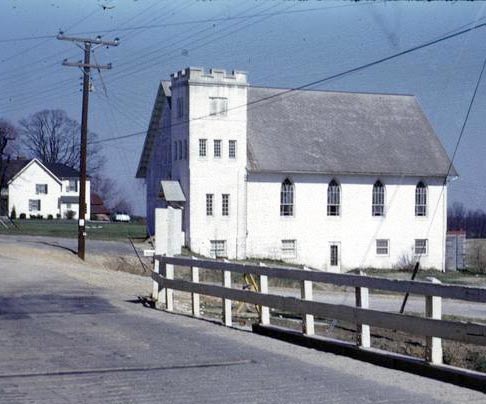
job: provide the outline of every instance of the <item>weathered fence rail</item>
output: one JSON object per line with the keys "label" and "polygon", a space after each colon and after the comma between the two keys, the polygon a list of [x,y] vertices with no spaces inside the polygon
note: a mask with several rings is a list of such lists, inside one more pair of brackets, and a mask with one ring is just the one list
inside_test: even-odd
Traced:
{"label": "weathered fence rail", "polygon": [[[199,316],[199,295],[207,295],[223,299],[223,323],[231,327],[231,302],[234,300],[260,306],[260,324],[267,326],[270,322],[269,307],[299,314],[303,320],[303,334],[314,335],[314,316],[336,319],[357,324],[356,344],[363,348],[370,348],[370,326],[403,331],[414,335],[426,337],[426,361],[435,364],[442,364],[442,338],[478,345],[486,346],[486,325],[472,322],[443,320],[441,307],[442,298],[446,298],[478,302],[486,302],[486,288],[481,288],[442,284],[434,278],[429,282],[393,280],[359,275],[337,274],[287,268],[240,264],[237,263],[155,255],[156,264],[152,277],[154,281],[154,297],[158,299],[160,291],[165,290],[166,310],[173,311],[173,290],[188,292],[192,294],[192,310],[194,316]],[[369,289],[423,295],[425,299],[425,317],[408,315],[369,309]],[[312,288],[314,282],[354,287],[356,299],[354,306],[313,301]],[[268,277],[301,281],[301,298],[268,293]],[[260,291],[252,291],[232,288],[231,272],[255,275],[259,277]],[[222,285],[199,283],[199,268],[222,272]],[[191,267],[191,281],[174,278],[174,266]]]}

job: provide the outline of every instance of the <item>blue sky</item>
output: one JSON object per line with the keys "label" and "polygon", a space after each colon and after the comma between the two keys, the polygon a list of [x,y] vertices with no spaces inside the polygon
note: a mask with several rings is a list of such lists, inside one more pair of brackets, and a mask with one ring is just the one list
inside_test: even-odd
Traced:
{"label": "blue sky", "polygon": [[[117,48],[95,50],[98,63],[113,62],[113,70],[93,74],[94,91],[90,94],[90,130],[98,133],[101,139],[143,131],[147,128],[159,80],[168,78],[171,73],[187,66],[195,66],[247,70],[252,85],[296,87],[389,55],[474,24],[486,22],[486,2],[387,2],[281,1],[111,0],[1,0],[0,8],[0,117],[14,121],[45,108],[64,108],[71,117],[80,120],[81,99],[80,70],[61,66],[64,57],[76,62],[82,58],[82,51],[71,43],[53,38],[60,28],[70,35],[94,36],[101,34],[105,39],[121,38]],[[486,52],[486,27],[404,56],[323,84],[316,89],[415,94],[449,154],[453,152]],[[449,186],[449,202],[461,201],[470,208],[486,207],[486,189],[483,179],[486,173],[486,82],[482,81],[462,141],[454,162],[461,177]],[[128,139],[102,143],[106,161],[105,175],[115,179],[138,213],[145,213],[143,184],[134,178],[144,137],[142,133]]]}

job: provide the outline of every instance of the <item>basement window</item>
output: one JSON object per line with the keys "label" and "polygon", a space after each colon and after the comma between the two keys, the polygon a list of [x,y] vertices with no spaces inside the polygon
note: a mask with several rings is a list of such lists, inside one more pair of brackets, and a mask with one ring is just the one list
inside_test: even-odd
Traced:
{"label": "basement window", "polygon": [[296,240],[294,239],[286,239],[281,241],[281,247],[282,257],[287,258],[295,258],[296,256]]}
{"label": "basement window", "polygon": [[376,242],[376,254],[379,255],[389,255],[389,240],[385,239],[377,239]]}
{"label": "basement window", "polygon": [[216,258],[218,258],[227,257],[226,246],[226,240],[211,240],[210,243],[210,253],[211,257]]}
{"label": "basement window", "polygon": [[426,239],[415,239],[415,245],[414,247],[415,255],[427,255],[428,251],[428,240]]}

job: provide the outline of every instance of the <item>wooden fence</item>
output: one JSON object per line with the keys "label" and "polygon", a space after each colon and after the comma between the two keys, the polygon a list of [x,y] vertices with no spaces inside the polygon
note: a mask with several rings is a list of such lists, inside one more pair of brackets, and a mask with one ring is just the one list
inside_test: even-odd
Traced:
{"label": "wooden fence", "polygon": [[[232,314],[231,309],[233,300],[260,306],[260,325],[270,325],[269,307],[297,314],[302,317],[302,332],[307,335],[314,335],[314,316],[335,319],[357,324],[356,344],[363,348],[370,348],[370,326],[401,331],[420,336],[426,337],[426,361],[435,364],[442,364],[442,338],[477,345],[486,345],[486,325],[472,322],[442,320],[442,298],[486,303],[486,288],[482,288],[442,284],[434,278],[430,278],[430,282],[417,281],[395,280],[359,275],[341,274],[257,265],[250,265],[219,261],[203,260],[180,257],[171,257],[156,255],[153,276],[154,284],[153,297],[158,300],[164,291],[166,310],[173,311],[173,290],[188,292],[192,294],[192,312],[195,317],[200,317],[200,303],[199,294],[222,298],[223,322],[226,326],[232,326]],[[423,295],[425,299],[425,317],[369,309],[369,289]],[[355,306],[328,303],[313,301],[313,283],[322,283],[355,288]],[[268,289],[268,277],[299,281],[301,286],[301,298],[271,294]],[[259,277],[259,292],[233,288],[231,278],[233,272],[243,274],[250,274]],[[199,268],[222,272],[222,286],[199,282]],[[174,266],[191,268],[191,281],[174,278]]]}

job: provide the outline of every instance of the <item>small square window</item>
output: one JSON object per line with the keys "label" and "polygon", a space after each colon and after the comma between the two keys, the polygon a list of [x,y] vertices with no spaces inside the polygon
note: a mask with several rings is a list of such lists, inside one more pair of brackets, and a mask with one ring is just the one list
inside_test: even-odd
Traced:
{"label": "small square window", "polygon": [[281,241],[281,245],[282,257],[291,258],[295,258],[296,256],[296,240],[294,239],[287,239]]}
{"label": "small square window", "polygon": [[227,98],[217,97],[210,97],[209,100],[209,112],[211,116],[227,116],[228,102]]}
{"label": "small square window", "polygon": [[30,199],[29,202],[29,211],[33,212],[40,211],[41,209],[41,201],[37,199],[37,200]]}
{"label": "small square window", "polygon": [[385,239],[377,239],[376,242],[376,254],[379,255],[389,255],[389,240]]}
{"label": "small square window", "polygon": [[214,195],[212,194],[206,194],[206,215],[208,216],[212,216],[213,214],[213,203]]}
{"label": "small square window", "polygon": [[36,194],[47,194],[48,192],[48,185],[46,184],[36,184]]}
{"label": "small square window", "polygon": [[428,240],[426,239],[415,239],[415,244],[414,249],[415,255],[427,255],[428,253]]}
{"label": "small square window", "polygon": [[226,257],[227,256],[226,249],[226,240],[210,240],[210,255],[214,258]]}
{"label": "small square window", "polygon": [[232,159],[235,159],[236,157],[236,140],[229,140],[228,147],[228,157]]}
{"label": "small square window", "polygon": [[214,140],[214,157],[216,158],[220,158],[222,153],[221,152],[221,145],[222,141],[220,140]]}
{"label": "small square window", "polygon": [[77,180],[73,179],[72,181],[71,178],[68,182],[68,184],[66,190],[68,192],[77,192]]}
{"label": "small square window", "polygon": [[207,139],[199,139],[199,157],[206,157],[207,153]]}

